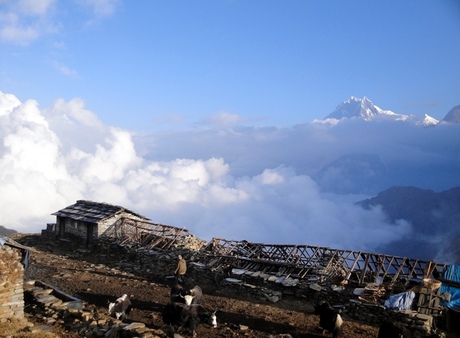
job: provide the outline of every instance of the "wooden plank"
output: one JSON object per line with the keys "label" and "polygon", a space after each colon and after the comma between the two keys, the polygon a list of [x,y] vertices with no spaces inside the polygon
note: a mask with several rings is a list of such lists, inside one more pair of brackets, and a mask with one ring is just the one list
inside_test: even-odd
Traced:
{"label": "wooden plank", "polygon": [[359,279],[359,285],[363,285],[366,273],[366,269],[368,265],[369,257],[367,254],[363,253],[361,254],[364,255],[365,255],[364,266],[364,267],[361,271],[361,275]]}
{"label": "wooden plank", "polygon": [[389,269],[392,267],[392,263],[394,259],[394,257],[393,256],[387,257],[389,256],[384,255],[384,260],[387,260],[388,262],[388,264],[384,270],[384,272],[382,276],[382,281],[384,281],[386,277],[389,273]]}

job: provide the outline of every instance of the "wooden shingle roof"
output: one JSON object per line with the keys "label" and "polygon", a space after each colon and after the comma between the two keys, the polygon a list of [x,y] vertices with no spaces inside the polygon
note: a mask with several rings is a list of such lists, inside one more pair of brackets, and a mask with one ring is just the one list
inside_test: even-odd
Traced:
{"label": "wooden shingle roof", "polygon": [[59,217],[68,218],[79,221],[87,222],[92,223],[97,223],[103,220],[113,216],[121,212],[129,213],[135,216],[145,220],[149,220],[148,218],[138,214],[120,206],[113,205],[106,203],[102,203],[83,200],[79,200],[74,204],[51,214]]}

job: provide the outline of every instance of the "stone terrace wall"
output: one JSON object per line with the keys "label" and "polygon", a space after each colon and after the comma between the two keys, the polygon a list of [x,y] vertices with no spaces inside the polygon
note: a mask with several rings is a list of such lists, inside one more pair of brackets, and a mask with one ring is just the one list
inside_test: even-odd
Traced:
{"label": "stone terrace wall", "polygon": [[[387,319],[393,322],[400,322],[406,325],[411,331],[414,336],[421,336],[430,335],[432,331],[434,317],[429,315],[417,313],[416,311],[409,310],[399,311],[387,310],[383,305],[368,304],[355,300],[351,300],[346,312],[352,317],[367,323],[379,324],[383,321]],[[419,335],[415,335],[415,331],[419,333]]]}
{"label": "stone terrace wall", "polygon": [[3,323],[11,319],[22,319],[24,316],[24,300],[23,285],[24,269],[21,261],[22,255],[22,251],[8,245],[0,246],[0,322]]}

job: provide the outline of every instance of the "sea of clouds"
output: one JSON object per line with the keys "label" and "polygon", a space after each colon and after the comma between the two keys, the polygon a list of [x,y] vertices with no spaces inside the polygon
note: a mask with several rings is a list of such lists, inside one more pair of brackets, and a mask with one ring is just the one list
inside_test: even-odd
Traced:
{"label": "sea of clouds", "polygon": [[[216,124],[188,130],[140,134],[102,123],[96,114],[86,109],[82,99],[66,101],[59,99],[50,107],[39,109],[39,103],[32,99],[21,102],[14,95],[0,92],[0,225],[22,232],[39,232],[56,219],[51,214],[82,199],[119,205],[150,218],[153,222],[187,228],[193,234],[205,240],[215,237],[271,244],[310,244],[337,248],[370,251],[377,246],[390,242],[413,231],[411,224],[403,220],[391,225],[379,207],[366,211],[354,204],[369,196],[361,194],[347,195],[323,192],[311,177],[323,166],[345,154],[355,152],[376,153],[389,168],[398,168],[401,175],[425,188],[446,189],[460,184],[460,129],[458,125],[427,128],[398,124],[374,124],[356,120],[337,123],[319,120],[289,128],[240,126]],[[421,168],[430,174],[418,181],[409,172]],[[433,166],[445,172],[430,171]]]}

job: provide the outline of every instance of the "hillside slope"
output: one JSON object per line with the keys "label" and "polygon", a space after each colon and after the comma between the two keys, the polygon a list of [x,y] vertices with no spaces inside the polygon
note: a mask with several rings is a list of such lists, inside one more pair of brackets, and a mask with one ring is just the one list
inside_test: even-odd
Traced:
{"label": "hillside slope", "polygon": [[[125,293],[131,296],[133,305],[128,322],[135,321],[144,323],[151,328],[160,329],[165,326],[161,319],[162,308],[169,302],[170,285],[163,279],[155,279],[132,270],[128,261],[119,257],[118,253],[95,254],[71,242],[65,241],[52,241],[37,235],[19,235],[14,239],[33,248],[30,267],[26,272],[26,278],[40,280],[78,298],[96,305],[100,313],[106,313],[107,302]],[[233,293],[224,287],[220,291],[213,285],[201,285],[204,291],[203,303],[206,307],[217,310],[219,328],[214,329],[206,325],[199,326],[198,337],[232,337],[263,338],[278,334],[289,334],[297,338],[310,338],[331,337],[327,333],[323,334],[319,326],[319,318],[313,314],[313,307],[309,300],[301,301],[294,299],[285,298],[273,304],[265,299],[252,298]],[[376,327],[350,320],[344,315],[345,320],[343,337],[366,338],[375,337],[377,333]],[[183,331],[183,337],[189,337],[188,331]]]}
{"label": "hillside slope", "polygon": [[460,229],[458,225],[460,221],[460,186],[440,192],[412,187],[392,187],[380,193],[375,197],[357,203],[367,209],[380,205],[391,222],[402,219],[412,223],[413,231],[409,238],[403,238],[388,245],[377,248],[377,252],[408,257],[412,257],[427,260],[435,260],[441,263],[460,264]]}

